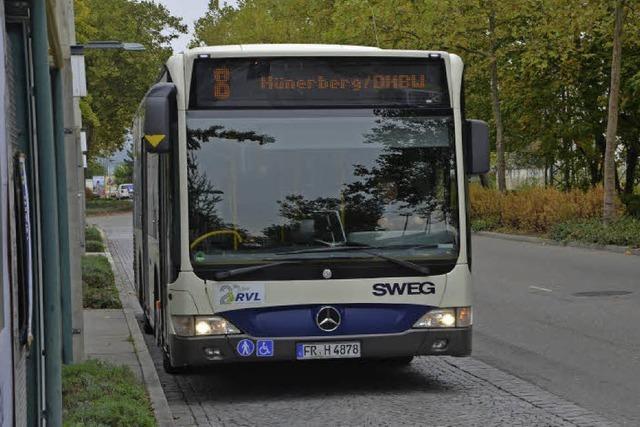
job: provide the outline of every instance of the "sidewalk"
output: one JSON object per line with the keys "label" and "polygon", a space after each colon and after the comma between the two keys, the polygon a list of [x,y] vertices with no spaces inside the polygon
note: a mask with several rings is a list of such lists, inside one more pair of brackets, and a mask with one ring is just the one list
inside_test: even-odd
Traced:
{"label": "sidewalk", "polygon": [[[174,427],[174,422],[163,389],[136,317],[142,311],[135,295],[132,274],[128,274],[121,259],[123,251],[126,255],[133,250],[126,245],[121,245],[118,234],[107,236],[103,233],[103,239],[109,251],[104,253],[108,260],[114,273],[116,286],[119,293],[122,309],[116,309],[84,310],[85,334],[85,353],[87,358],[94,358],[115,364],[129,366],[138,379],[144,384],[150,399],[158,427]],[[87,223],[100,226],[99,222],[93,217],[89,217]],[[124,235],[130,240],[131,236],[125,232]]]}
{"label": "sidewalk", "polygon": [[85,341],[85,353],[87,358],[97,359],[117,365],[127,365],[141,382],[142,380],[142,373],[130,332],[124,313],[122,309],[84,309]]}

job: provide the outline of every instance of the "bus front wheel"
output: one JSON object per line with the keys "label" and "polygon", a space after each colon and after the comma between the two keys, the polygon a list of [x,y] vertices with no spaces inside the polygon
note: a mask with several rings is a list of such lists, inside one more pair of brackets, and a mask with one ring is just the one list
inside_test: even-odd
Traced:
{"label": "bus front wheel", "polygon": [[174,375],[178,374],[182,374],[186,372],[188,368],[184,367],[176,367],[172,365],[170,358],[167,352],[166,351],[162,351],[163,355],[163,367],[166,373]]}

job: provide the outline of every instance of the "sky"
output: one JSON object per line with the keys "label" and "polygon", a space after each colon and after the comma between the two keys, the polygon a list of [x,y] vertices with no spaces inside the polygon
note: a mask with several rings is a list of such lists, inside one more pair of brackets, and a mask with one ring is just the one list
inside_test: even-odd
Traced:
{"label": "sky", "polygon": [[[172,15],[182,18],[184,23],[189,27],[188,33],[173,41],[172,45],[174,52],[180,52],[186,49],[192,38],[194,21],[203,16],[208,8],[209,0],[153,0],[156,2],[165,5],[169,10]],[[115,153],[109,158],[102,161],[105,167],[113,172],[114,167],[128,157],[127,151],[130,149],[131,143],[127,141],[123,149]],[[237,0],[221,0],[220,4],[228,4],[233,6],[237,5]]]}
{"label": "sky", "polygon": [[[180,52],[186,49],[187,45],[191,41],[193,32],[193,25],[196,20],[204,15],[208,7],[209,0],[155,0],[156,2],[164,5],[168,8],[172,15],[183,18],[183,23],[188,24],[189,28],[188,33],[173,41],[172,45],[175,52]],[[226,3],[233,6],[237,4],[237,0],[227,0],[225,1],[221,1],[220,4]]]}

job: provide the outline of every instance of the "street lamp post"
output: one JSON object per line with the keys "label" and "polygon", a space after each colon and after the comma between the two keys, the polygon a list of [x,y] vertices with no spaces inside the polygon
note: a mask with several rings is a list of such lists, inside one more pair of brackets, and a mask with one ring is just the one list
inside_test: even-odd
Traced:
{"label": "street lamp post", "polygon": [[143,45],[139,43],[128,42],[112,41],[91,41],[81,45],[76,45],[88,49],[118,50],[131,51],[144,51],[145,49]]}

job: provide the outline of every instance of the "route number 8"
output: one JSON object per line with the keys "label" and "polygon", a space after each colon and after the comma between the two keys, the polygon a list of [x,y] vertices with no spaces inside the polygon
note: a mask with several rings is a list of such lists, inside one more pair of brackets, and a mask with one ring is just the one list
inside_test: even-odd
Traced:
{"label": "route number 8", "polygon": [[230,92],[230,70],[227,68],[214,68],[214,98],[220,100],[224,100],[230,97]]}

